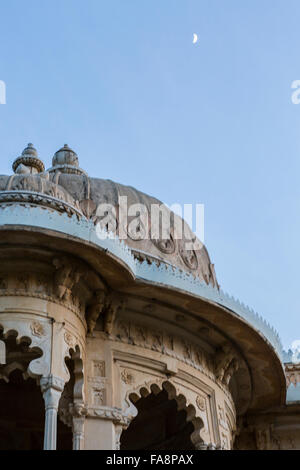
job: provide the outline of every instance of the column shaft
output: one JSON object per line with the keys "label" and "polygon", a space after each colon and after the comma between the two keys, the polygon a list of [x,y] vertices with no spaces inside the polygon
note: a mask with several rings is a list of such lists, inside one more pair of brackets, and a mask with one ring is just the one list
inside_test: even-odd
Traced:
{"label": "column shaft", "polygon": [[56,450],[57,446],[57,417],[59,401],[64,387],[64,381],[58,377],[50,376],[41,378],[40,383],[45,403],[45,418],[44,441],[44,450]]}

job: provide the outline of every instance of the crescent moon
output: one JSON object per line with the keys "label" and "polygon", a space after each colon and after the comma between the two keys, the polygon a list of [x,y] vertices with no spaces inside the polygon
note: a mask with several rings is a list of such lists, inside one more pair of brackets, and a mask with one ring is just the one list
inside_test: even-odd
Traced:
{"label": "crescent moon", "polygon": [[193,44],[195,44],[198,40],[198,38],[197,34],[194,33],[193,36]]}

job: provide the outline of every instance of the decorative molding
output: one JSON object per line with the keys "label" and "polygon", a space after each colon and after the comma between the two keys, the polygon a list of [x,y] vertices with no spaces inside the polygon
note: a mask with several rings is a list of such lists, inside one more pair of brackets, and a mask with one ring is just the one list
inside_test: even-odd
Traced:
{"label": "decorative molding", "polygon": [[82,212],[67,202],[62,200],[62,199],[46,195],[45,194],[32,191],[22,190],[15,190],[11,191],[0,191],[0,205],[8,207],[13,204],[17,203],[21,203],[25,207],[32,207],[31,204],[45,206],[50,209],[57,211],[61,213],[66,213],[69,217],[76,216],[78,220],[83,216]]}
{"label": "decorative molding", "polygon": [[119,423],[127,427],[130,423],[132,419],[132,417],[128,416],[121,411],[122,410],[118,408],[102,407],[88,407],[87,412],[87,416],[91,418],[99,418],[113,421],[115,423]]}

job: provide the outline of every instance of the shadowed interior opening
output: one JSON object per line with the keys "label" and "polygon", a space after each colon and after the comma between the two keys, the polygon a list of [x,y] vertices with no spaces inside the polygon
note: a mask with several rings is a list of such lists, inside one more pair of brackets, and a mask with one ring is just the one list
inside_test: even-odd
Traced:
{"label": "shadowed interior opening", "polygon": [[[21,370],[15,370],[10,374],[8,383],[0,379],[0,450],[43,450],[45,412],[44,401],[39,387],[37,386],[36,381],[30,378],[24,381]],[[72,434],[68,427],[58,420],[58,449],[72,449]]]}
{"label": "shadowed interior opening", "polygon": [[175,399],[170,400],[166,391],[164,390],[157,394],[151,393],[147,397],[143,397],[138,400],[134,404],[138,411],[137,415],[132,421],[128,428],[121,434],[121,450],[193,450],[195,449],[191,441],[190,437],[194,430],[194,425],[190,422],[186,422],[187,414],[185,410],[178,410],[177,403]]}

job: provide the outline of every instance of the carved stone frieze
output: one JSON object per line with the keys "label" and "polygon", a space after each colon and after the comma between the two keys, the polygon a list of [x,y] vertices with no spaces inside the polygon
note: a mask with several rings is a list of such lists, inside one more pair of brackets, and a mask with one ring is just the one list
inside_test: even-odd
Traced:
{"label": "carved stone frieze", "polygon": [[188,342],[180,338],[179,337],[163,331],[157,331],[135,323],[127,322],[122,320],[118,320],[115,325],[114,330],[114,336],[116,340],[129,344],[132,344],[161,353],[165,354],[185,362],[203,372],[214,380],[214,367],[212,359],[196,345]]}
{"label": "carved stone frieze", "polygon": [[[26,275],[18,275],[10,272],[5,277],[0,274],[0,297],[17,296],[29,297],[41,299],[54,302],[55,303],[66,306],[66,301],[53,294],[53,281],[51,276],[49,275],[36,272],[26,272]],[[77,316],[81,318],[81,321],[84,317],[84,310],[83,305],[80,304],[80,300],[76,296],[72,296],[67,304],[68,309],[72,311]]]}

